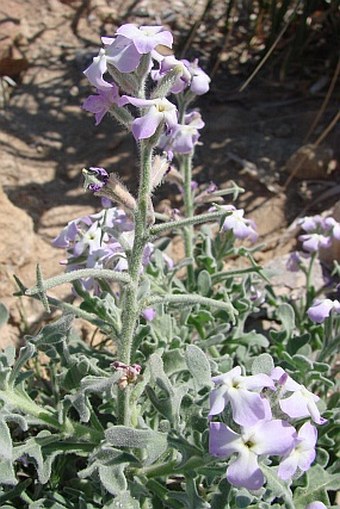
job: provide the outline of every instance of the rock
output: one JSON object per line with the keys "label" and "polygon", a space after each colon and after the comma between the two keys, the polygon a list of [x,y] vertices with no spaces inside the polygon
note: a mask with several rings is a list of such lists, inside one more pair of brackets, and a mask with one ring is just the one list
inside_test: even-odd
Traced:
{"label": "rock", "polygon": [[285,170],[289,173],[294,175],[296,178],[307,179],[318,179],[327,178],[328,176],[334,168],[333,161],[333,150],[328,147],[315,146],[310,144],[301,147],[290,157],[285,166]]}
{"label": "rock", "polygon": [[32,219],[22,210],[14,206],[0,187],[0,207],[1,211],[0,220],[0,227],[2,232],[6,232],[2,236],[2,240],[0,246],[0,267],[6,265],[8,269],[14,269],[20,267],[29,261],[34,251],[35,236]]}
{"label": "rock", "polygon": [[[269,278],[275,290],[276,295],[288,295],[291,299],[296,300],[303,297],[305,294],[306,278],[305,274],[301,271],[294,272],[287,270],[287,262],[290,256],[289,252],[288,254],[282,255],[275,258],[264,266],[265,272]],[[322,268],[319,260],[315,260],[312,278],[313,285],[318,289],[324,287],[324,280],[322,274]]]}

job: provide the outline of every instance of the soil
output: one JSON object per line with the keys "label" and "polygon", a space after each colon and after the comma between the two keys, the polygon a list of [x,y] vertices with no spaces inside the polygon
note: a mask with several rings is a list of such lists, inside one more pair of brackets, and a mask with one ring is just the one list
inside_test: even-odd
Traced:
{"label": "soil", "polygon": [[[44,277],[50,277],[62,271],[59,262],[64,254],[51,246],[51,241],[68,221],[99,209],[99,200],[83,192],[81,174],[82,167],[101,166],[118,173],[133,193],[136,180],[136,150],[130,137],[108,117],[96,128],[92,117],[80,108],[81,103],[92,91],[82,72],[97,53],[100,45],[100,35],[111,35],[123,21],[141,24],[162,24],[172,29],[179,53],[187,46],[189,58],[200,57],[201,66],[214,74],[210,93],[196,101],[206,123],[195,159],[195,178],[201,185],[212,180],[224,188],[233,180],[246,189],[236,206],[245,208],[247,216],[255,220],[265,248],[256,256],[264,263],[285,255],[295,246],[296,229],[290,227],[298,216],[330,210],[339,198],[339,167],[336,162],[339,156],[338,125],[326,131],[336,113],[337,92],[335,87],[315,127],[309,132],[324,102],[334,74],[334,68],[326,65],[279,80],[274,66],[265,66],[241,93],[240,89],[258,62],[258,52],[246,45],[235,23],[227,45],[223,45],[223,17],[225,2],[218,0],[204,17],[207,1],[177,0],[173,2],[151,0],[123,2],[104,0],[8,0],[0,9],[0,136],[1,216],[2,238],[0,250],[0,299],[10,310],[10,323],[1,329],[1,345],[16,342],[26,333],[31,333],[41,323],[43,312],[40,303],[12,296],[16,288],[12,274],[16,274],[27,286],[34,284],[36,262],[40,264]],[[167,203],[178,207],[180,196],[175,186],[164,184],[157,197],[159,207]],[[69,288],[62,287],[50,293],[60,297],[68,294]]]}

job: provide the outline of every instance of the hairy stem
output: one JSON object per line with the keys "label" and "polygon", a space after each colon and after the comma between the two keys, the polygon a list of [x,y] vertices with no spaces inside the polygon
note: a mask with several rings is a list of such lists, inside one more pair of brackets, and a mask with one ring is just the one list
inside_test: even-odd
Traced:
{"label": "hairy stem", "polygon": [[[181,168],[184,179],[184,209],[186,218],[191,219],[194,214],[193,195],[191,187],[192,179],[192,155],[184,155],[181,160]],[[191,260],[187,267],[188,287],[191,291],[195,286],[195,277],[193,261],[194,257],[193,249],[194,233],[193,225],[190,224],[184,228],[184,240],[185,256]]]}
{"label": "hairy stem", "polygon": [[[142,142],[140,147],[141,153],[139,191],[138,196],[137,209],[135,217],[135,233],[134,242],[129,262],[129,270],[130,282],[126,285],[123,298],[122,329],[121,336],[118,345],[118,352],[119,360],[127,365],[131,365],[132,355],[133,337],[140,310],[137,297],[140,277],[142,266],[142,258],[147,236],[148,225],[147,225],[150,191],[150,179],[152,152],[152,145],[147,140]],[[118,423],[130,426],[130,391],[128,387],[118,393]]]}

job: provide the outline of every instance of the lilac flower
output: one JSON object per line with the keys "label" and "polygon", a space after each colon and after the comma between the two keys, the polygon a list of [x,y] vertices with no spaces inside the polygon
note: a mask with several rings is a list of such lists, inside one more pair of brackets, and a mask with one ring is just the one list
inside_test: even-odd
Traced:
{"label": "lilac flower", "polygon": [[269,408],[266,406],[265,401],[258,392],[252,392],[261,390],[265,387],[275,389],[273,382],[270,377],[264,374],[259,374],[251,376],[241,376],[241,368],[238,366],[226,373],[212,378],[216,388],[212,390],[210,397],[210,411],[209,416],[220,414],[229,402],[231,404],[233,417],[234,421],[241,425],[250,426],[262,419],[272,417],[268,412]]}
{"label": "lilac flower", "polygon": [[97,89],[97,95],[91,95],[83,102],[82,107],[85,110],[95,114],[95,118],[96,122],[95,125],[99,125],[105,115],[110,109],[113,104],[118,104],[119,98],[118,88],[113,82],[110,88]]}
{"label": "lilac flower", "polygon": [[107,37],[104,42],[105,44],[106,61],[110,64],[118,69],[122,73],[129,73],[134,71],[138,66],[140,62],[141,57],[141,53],[137,49],[131,40],[121,35],[119,35],[111,40],[110,44],[107,44],[109,41]]}
{"label": "lilac flower", "polygon": [[315,447],[317,439],[317,431],[315,427],[308,422],[306,422],[299,430],[295,444],[292,450],[284,457],[279,466],[278,475],[282,480],[290,480],[298,468],[303,472],[308,470],[316,457]]}
{"label": "lilac flower", "polygon": [[175,82],[172,86],[170,90],[171,93],[176,94],[181,93],[188,85],[191,81],[191,74],[188,69],[184,62],[176,59],[174,55],[170,55],[163,58],[160,63],[159,69],[151,71],[151,76],[154,81],[159,81],[171,71],[175,67],[179,70],[177,78]]}
{"label": "lilac flower", "polygon": [[74,220],[68,223],[68,224],[52,242],[52,246],[59,248],[66,248],[70,247],[71,243],[73,243],[81,228],[81,223],[82,223],[88,226],[92,224],[92,222],[89,216],[85,216],[85,217]]}
{"label": "lilac flower", "polygon": [[142,99],[131,97],[125,95],[122,96],[121,105],[128,103],[141,108],[148,108],[147,113],[143,116],[134,120],[132,124],[132,132],[136,140],[145,139],[150,138],[156,131],[160,124],[164,123],[169,130],[173,128],[177,125],[177,109],[171,102],[164,98],[150,99]]}
{"label": "lilac flower", "polygon": [[128,23],[121,26],[117,31],[117,35],[122,35],[133,43],[139,54],[145,54],[151,52],[157,45],[162,45],[172,49],[173,39],[172,34],[161,26],[145,26],[137,27],[136,25]]}
{"label": "lilac flower", "polygon": [[91,84],[98,90],[104,90],[111,89],[112,83],[107,82],[103,79],[103,75],[107,72],[107,60],[105,50],[101,49],[99,52],[98,56],[93,58],[93,63],[83,72]]}
{"label": "lilac flower", "polygon": [[[67,262],[67,270],[70,271],[83,268],[112,268],[116,270],[127,270],[127,264],[125,249],[120,241],[120,237],[126,232],[133,230],[133,223],[122,210],[115,208],[111,208],[89,216],[70,222],[53,242],[54,246],[68,249],[67,250],[68,257]],[[91,278],[81,281],[84,288],[98,293],[100,288],[96,281]],[[105,179],[105,170],[98,168],[92,168],[99,176],[102,172]]]}
{"label": "lilac flower", "polygon": [[191,75],[190,90],[196,95],[202,95],[208,92],[211,79],[198,65],[198,59],[195,59],[192,63],[186,60],[182,60],[187,68]]}
{"label": "lilac flower", "polygon": [[198,129],[203,128],[205,124],[202,119],[200,113],[194,111],[186,115],[185,115],[184,124],[178,124],[168,133],[163,135],[158,145],[161,148],[167,152],[173,152],[181,154],[191,154],[200,136]]}
{"label": "lilac flower", "polygon": [[324,218],[319,215],[305,217],[299,220],[299,224],[306,233],[298,237],[303,244],[303,248],[310,253],[317,252],[320,248],[329,248],[333,239],[340,239],[340,224],[334,218],[330,217]]}
{"label": "lilac flower", "polygon": [[307,310],[307,314],[309,318],[313,321],[317,323],[322,323],[326,318],[330,316],[330,315],[333,310],[338,313],[340,313],[340,302],[337,300],[332,301],[332,300],[327,298],[322,300],[319,299],[315,300],[311,307]]}
{"label": "lilac flower", "polygon": [[288,270],[292,272],[298,272],[301,268],[302,263],[303,265],[303,259],[309,258],[310,255],[306,253],[296,251],[292,251],[294,252],[291,252],[286,264],[287,271]]}
{"label": "lilac flower", "polygon": [[309,234],[301,235],[297,238],[302,242],[303,249],[308,252],[311,253],[317,252],[320,248],[326,248],[330,247],[331,243],[331,238],[321,234],[317,233],[311,233]]}
{"label": "lilac flower", "polygon": [[236,453],[237,457],[227,469],[227,480],[236,487],[244,487],[250,490],[256,490],[262,487],[265,481],[264,476],[258,464],[258,456],[263,455],[277,455],[281,456],[286,454],[292,449],[296,435],[295,429],[285,421],[279,420],[274,420],[270,421],[260,421],[252,427],[243,428],[240,434],[236,433],[224,424],[219,422],[210,422],[209,450],[211,455],[223,458],[229,458],[232,454]]}
{"label": "lilac flower", "polygon": [[282,411],[290,417],[294,419],[309,417],[317,424],[323,425],[328,421],[322,417],[317,407],[316,402],[320,399],[318,396],[307,390],[305,386],[296,382],[280,367],[277,367],[272,370],[271,375],[272,380],[277,382],[281,387],[280,391],[282,396],[285,396],[286,393],[292,393],[287,397],[283,397],[279,401],[279,405]]}
{"label": "lilac flower", "polygon": [[89,229],[84,232],[80,239],[75,241],[73,248],[73,252],[76,257],[84,253],[86,249],[90,255],[95,251],[97,251],[101,247],[102,239],[102,233],[99,227],[98,222],[94,222]]}
{"label": "lilac flower", "polygon": [[226,217],[222,226],[222,231],[232,231],[235,237],[239,239],[244,239],[249,238],[251,242],[256,242],[258,235],[255,229],[255,223],[251,220],[244,218],[244,209],[237,209],[232,205],[228,205],[220,207],[232,213]]}
{"label": "lilac flower", "polygon": [[309,233],[317,231],[320,227],[322,228],[323,223],[323,219],[321,215],[317,215],[313,216],[307,216],[299,220],[298,223],[304,231]]}
{"label": "lilac flower", "polygon": [[142,315],[147,321],[151,321],[155,318],[157,314],[155,309],[151,308],[147,308],[143,310]]}
{"label": "lilac flower", "polygon": [[121,73],[128,73],[133,71],[138,67],[142,54],[152,53],[156,46],[161,45],[171,48],[173,41],[172,34],[161,26],[144,26],[138,27],[133,24],[125,24],[118,29],[115,38],[102,38],[103,43],[106,45],[106,50],[107,62],[116,67]]}

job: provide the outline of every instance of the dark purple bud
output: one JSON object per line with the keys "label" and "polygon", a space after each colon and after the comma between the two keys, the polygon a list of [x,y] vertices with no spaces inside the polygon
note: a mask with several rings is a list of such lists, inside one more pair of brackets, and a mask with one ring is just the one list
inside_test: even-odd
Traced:
{"label": "dark purple bud", "polygon": [[109,179],[109,175],[104,168],[96,167],[91,167],[88,169],[83,169],[82,172],[84,176],[85,180],[84,184],[84,188],[93,192],[97,192],[101,190],[107,183]]}

